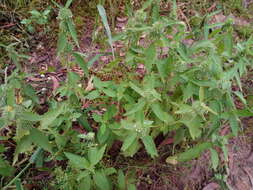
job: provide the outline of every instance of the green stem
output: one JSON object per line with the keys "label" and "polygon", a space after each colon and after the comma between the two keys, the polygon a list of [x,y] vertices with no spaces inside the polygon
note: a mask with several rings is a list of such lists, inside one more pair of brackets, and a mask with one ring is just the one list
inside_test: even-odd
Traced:
{"label": "green stem", "polygon": [[7,185],[3,187],[3,190],[5,190],[15,182],[26,170],[30,167],[32,163],[29,162],[25,167],[26,168],[24,168],[10,181]]}

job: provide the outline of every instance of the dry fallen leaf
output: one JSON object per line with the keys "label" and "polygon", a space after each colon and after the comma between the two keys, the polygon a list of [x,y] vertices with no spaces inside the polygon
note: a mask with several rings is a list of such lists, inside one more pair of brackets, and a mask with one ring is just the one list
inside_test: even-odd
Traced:
{"label": "dry fallen leaf", "polygon": [[203,190],[216,190],[220,189],[220,187],[217,183],[211,182],[213,183],[210,183],[203,188]]}
{"label": "dry fallen leaf", "polygon": [[92,75],[89,80],[87,86],[85,90],[87,91],[91,91],[94,87],[92,81],[93,83],[93,80],[94,76]]}
{"label": "dry fallen leaf", "polygon": [[60,85],[56,77],[54,76],[49,77],[52,79],[53,83],[53,92],[57,91],[56,90]]}

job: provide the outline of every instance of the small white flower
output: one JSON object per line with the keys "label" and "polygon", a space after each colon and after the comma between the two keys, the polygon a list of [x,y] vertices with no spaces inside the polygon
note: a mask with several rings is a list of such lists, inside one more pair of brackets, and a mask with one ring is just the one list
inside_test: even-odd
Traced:
{"label": "small white flower", "polygon": [[43,74],[39,75],[43,78],[45,78],[45,75]]}
{"label": "small white flower", "polygon": [[82,84],[77,84],[79,85],[77,86],[81,88],[82,86]]}
{"label": "small white flower", "polygon": [[40,90],[44,92],[48,90],[46,88],[42,88],[42,89]]}

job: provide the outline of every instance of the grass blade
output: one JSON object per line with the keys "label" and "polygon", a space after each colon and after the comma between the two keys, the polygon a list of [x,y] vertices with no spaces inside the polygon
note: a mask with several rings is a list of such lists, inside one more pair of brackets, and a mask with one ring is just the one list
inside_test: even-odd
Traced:
{"label": "grass blade", "polygon": [[109,26],[106,14],[106,12],[103,6],[101,5],[97,5],[97,6],[99,13],[100,17],[101,15],[103,25],[104,25],[106,32],[108,37],[109,43],[110,44],[113,56],[113,58],[115,58],[113,46],[111,31]]}

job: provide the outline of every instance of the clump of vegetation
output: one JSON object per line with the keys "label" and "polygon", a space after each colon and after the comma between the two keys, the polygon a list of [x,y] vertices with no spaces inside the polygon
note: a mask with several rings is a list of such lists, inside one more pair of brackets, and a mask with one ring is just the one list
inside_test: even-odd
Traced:
{"label": "clump of vegetation", "polygon": [[[199,157],[203,151],[209,150],[211,154],[211,166],[216,172],[219,168],[220,149],[226,162],[228,158],[228,152],[226,146],[230,137],[238,135],[241,130],[239,117],[252,116],[252,109],[244,97],[241,79],[247,72],[251,65],[253,37],[240,42],[235,42],[233,23],[230,19],[221,23],[210,24],[209,20],[216,12],[200,17],[201,21],[195,26],[194,31],[189,31],[185,22],[178,19],[176,1],[173,4],[171,14],[167,16],[160,16],[160,1],[146,1],[138,11],[133,11],[123,31],[117,34],[112,34],[106,12],[102,4],[97,6],[111,52],[99,55],[89,60],[85,54],[81,51],[80,44],[73,20],[73,14],[70,8],[72,0],[68,0],[64,6],[54,3],[58,10],[58,16],[59,32],[57,46],[57,56],[67,71],[66,78],[53,93],[47,103],[48,107],[39,114],[38,109],[42,107],[38,96],[32,86],[26,83],[26,78],[30,75],[23,72],[21,60],[28,57],[19,53],[12,45],[1,45],[8,53],[10,59],[16,66],[16,70],[9,72],[7,66],[0,74],[1,78],[0,95],[0,127],[1,133],[0,140],[4,142],[10,139],[16,144],[12,159],[6,157],[4,146],[0,145],[0,173],[2,177],[1,188],[6,190],[15,184],[17,189],[22,189],[22,176],[32,164],[42,170],[44,162],[64,162],[64,166],[54,167],[51,171],[55,180],[48,185],[48,189],[99,189],[103,190],[118,189],[136,189],[136,180],[132,173],[124,168],[113,167],[110,161],[111,157],[108,152],[115,143],[120,143],[120,154],[126,157],[131,157],[144,150],[152,160],[160,160],[160,153],[157,147],[155,139],[161,134],[164,138],[173,137],[173,144],[166,160],[167,164],[173,165]],[[92,64],[102,55],[108,55],[109,63],[99,72],[103,75],[113,75],[120,65],[127,71],[117,70],[125,77],[109,80],[105,80],[92,72]],[[21,22],[27,26],[29,31],[34,31],[33,24],[47,25],[49,12],[48,8],[44,12],[32,11],[32,17]],[[119,41],[124,44],[123,49],[125,56],[121,56],[113,46]],[[220,135],[220,129],[229,123],[230,131],[227,135]],[[233,101],[236,97],[244,105],[239,110]],[[84,74],[80,75],[73,71],[73,65],[78,66]],[[194,42],[190,44],[185,42],[190,39]]]}

